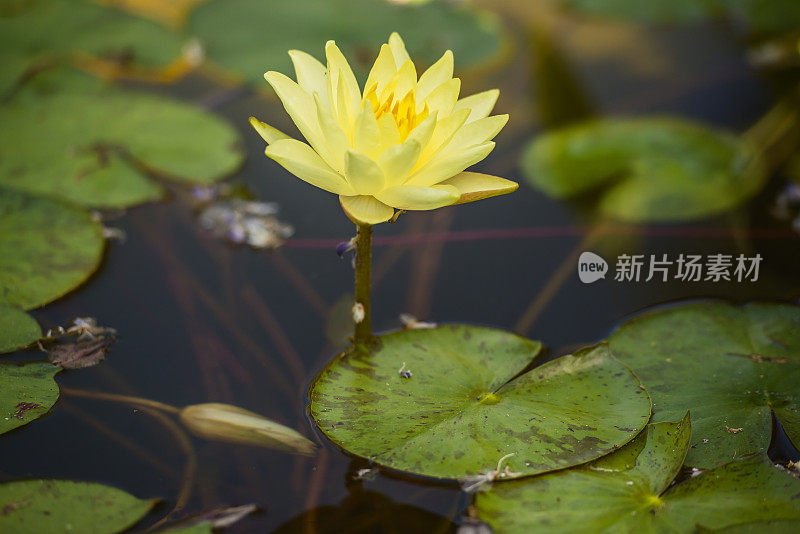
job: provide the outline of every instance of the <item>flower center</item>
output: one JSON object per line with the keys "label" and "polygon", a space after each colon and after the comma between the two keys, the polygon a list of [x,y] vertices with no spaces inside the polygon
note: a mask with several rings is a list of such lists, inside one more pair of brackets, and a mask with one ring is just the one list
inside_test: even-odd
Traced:
{"label": "flower center", "polygon": [[377,86],[373,85],[371,89],[365,94],[364,99],[370,101],[376,120],[380,121],[383,116],[390,116],[393,120],[400,134],[401,140],[405,140],[413,129],[428,117],[429,113],[427,102],[421,111],[417,113],[417,108],[415,96],[415,91],[409,90],[402,98],[397,99],[394,92],[390,92],[381,102],[376,93]]}

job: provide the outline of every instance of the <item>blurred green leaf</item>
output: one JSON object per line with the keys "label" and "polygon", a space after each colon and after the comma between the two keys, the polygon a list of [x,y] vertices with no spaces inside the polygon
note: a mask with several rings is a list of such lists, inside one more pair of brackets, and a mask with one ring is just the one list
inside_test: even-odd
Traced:
{"label": "blurred green leaf", "polygon": [[51,199],[34,196],[0,187],[0,302],[24,309],[36,308],[58,298],[81,284],[93,273],[100,263],[104,246],[101,225],[82,209]]}
{"label": "blurred green leaf", "polygon": [[60,480],[26,480],[0,484],[0,530],[6,534],[39,533],[43,534],[68,532],[102,534],[113,534],[127,529],[145,516],[155,503],[154,499],[146,500],[139,499],[119,489],[95,483]]}
{"label": "blurred green leaf", "polygon": [[779,419],[791,441],[800,446],[800,307],[772,304],[751,304],[741,307],[715,302],[686,305],[639,315],[622,325],[608,338],[613,354],[632,368],[648,389],[653,399],[653,422],[674,420],[690,409],[694,421],[691,448],[686,459],[687,465],[709,468],[750,453],[766,450],[772,439],[772,413]]}
{"label": "blurred green leaf", "polygon": [[[476,503],[480,517],[491,525],[496,532],[513,533],[588,532],[635,532],[639,533],[694,532],[697,524],[720,527],[747,521],[790,518],[800,518],[800,502],[792,497],[800,491],[800,480],[776,469],[764,454],[729,463],[670,487],[689,445],[690,426],[687,418],[680,423],[663,422],[650,425],[630,446],[641,446],[640,440],[647,440],[631,469],[609,471],[595,464],[523,480],[498,483],[486,493],[478,494]],[[624,448],[611,456],[630,454]]]}
{"label": "blurred green leaf", "polygon": [[93,207],[120,208],[158,199],[162,196],[162,188],[147,177],[150,172],[171,180],[201,184],[210,183],[234,171],[243,161],[239,135],[227,122],[193,106],[164,98],[137,93],[106,90],[52,95],[47,98],[31,98],[8,104],[0,115],[0,184],[35,193],[58,196],[75,203]]}
{"label": "blurred green leaf", "polygon": [[472,326],[452,325],[434,328],[401,331],[379,336],[369,347],[357,346],[337,356],[317,377],[310,391],[310,414],[327,437],[346,450],[387,467],[438,478],[463,478],[494,470],[502,457],[514,453],[502,463],[518,476],[535,474],[579,464],[599,457],[632,439],[648,422],[651,402],[636,377],[601,345],[544,364],[519,376],[541,350],[541,344],[503,331]]}
{"label": "blurred green leaf", "polygon": [[35,319],[26,313],[16,307],[0,304],[0,353],[12,351],[30,344],[42,337],[41,329]]}
{"label": "blurred green leaf", "polygon": [[741,21],[753,32],[776,33],[795,30],[800,24],[800,2],[794,0],[650,0],[645,2],[638,0],[560,0],[567,6],[588,14],[626,19],[638,22],[656,24],[685,24],[701,22],[711,18],[722,17],[735,21]]}
{"label": "blurred green leaf", "polygon": [[522,157],[522,169],[529,183],[552,197],[561,198],[597,191],[598,210],[604,215],[625,221],[639,223],[655,221],[683,221],[712,215],[734,208],[761,189],[766,177],[763,166],[754,149],[733,135],[684,120],[660,118],[598,120],[569,127],[542,135],[530,143]]}
{"label": "blurred green leaf", "polygon": [[[53,377],[61,369],[48,363],[31,363],[23,365],[19,365],[12,363],[0,363],[0,434],[21,426],[46,414],[59,397],[59,390]],[[0,512],[0,532],[6,532],[3,528],[3,519],[6,514]],[[3,490],[0,488],[0,510],[4,510]]]}
{"label": "blurred green leaf", "polygon": [[65,61],[84,62],[94,59],[107,60],[121,68],[136,66],[156,68],[165,66],[180,56],[185,39],[153,22],[87,0],[39,0],[24,2],[4,0],[0,4],[0,96],[12,88],[28,70]]}
{"label": "blurred green leaf", "polygon": [[287,51],[298,49],[324,60],[324,45],[329,40],[335,40],[359,77],[364,78],[376,57],[381,43],[385,43],[392,31],[399,32],[418,67],[435,62],[448,48],[454,51],[456,68],[465,68],[485,63],[497,56],[501,48],[501,32],[498,22],[493,16],[446,2],[404,5],[383,0],[307,0],[300,2],[273,0],[213,0],[198,7],[190,15],[187,28],[191,35],[199,38],[209,59],[238,76],[261,87],[264,83],[263,72],[275,69],[291,76],[294,72]]}

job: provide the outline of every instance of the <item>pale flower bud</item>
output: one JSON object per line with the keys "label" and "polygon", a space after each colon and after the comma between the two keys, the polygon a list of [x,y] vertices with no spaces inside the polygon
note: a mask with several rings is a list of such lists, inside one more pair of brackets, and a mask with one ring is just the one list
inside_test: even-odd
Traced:
{"label": "pale flower bud", "polygon": [[255,413],[230,405],[218,403],[206,403],[186,407],[181,410],[179,416],[182,423],[196,436],[211,440],[260,446],[305,455],[314,455],[316,445],[294,430]]}

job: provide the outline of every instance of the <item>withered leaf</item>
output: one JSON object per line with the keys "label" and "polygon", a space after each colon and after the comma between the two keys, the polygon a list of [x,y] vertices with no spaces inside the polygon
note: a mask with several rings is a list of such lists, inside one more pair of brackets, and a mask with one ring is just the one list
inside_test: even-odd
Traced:
{"label": "withered leaf", "polygon": [[98,364],[103,360],[108,349],[114,342],[116,338],[112,336],[104,336],[92,339],[54,345],[52,348],[48,349],[48,360],[53,364],[66,369],[77,369],[90,367]]}

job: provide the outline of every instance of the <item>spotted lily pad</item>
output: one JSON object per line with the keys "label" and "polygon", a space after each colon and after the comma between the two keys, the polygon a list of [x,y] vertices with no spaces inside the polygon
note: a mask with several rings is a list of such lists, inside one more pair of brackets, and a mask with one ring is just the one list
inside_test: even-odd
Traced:
{"label": "spotted lily pad", "polygon": [[9,352],[25,346],[37,341],[42,335],[41,329],[35,319],[26,313],[15,307],[0,304],[0,353]]}
{"label": "spotted lily pad", "polygon": [[63,295],[81,284],[99,265],[104,245],[101,226],[85,211],[55,200],[34,196],[0,187],[0,302],[25,309],[41,306]]}
{"label": "spotted lily pad", "polygon": [[522,167],[529,184],[558,199],[591,192],[597,194],[599,211],[604,215],[629,222],[682,221],[713,215],[735,207],[760,190],[767,176],[754,148],[729,133],[684,120],[660,118],[598,120],[564,128],[538,137],[526,149],[522,157]]}
{"label": "spotted lily pad", "polygon": [[588,14],[621,18],[638,22],[662,24],[695,23],[720,16],[735,20],[744,21],[749,28],[758,32],[779,32],[795,30],[800,24],[800,4],[794,0],[702,0],[651,0],[647,2],[636,0],[561,0],[566,5]]}
{"label": "spotted lily pad", "polygon": [[503,331],[472,326],[452,325],[438,328],[401,331],[380,336],[367,348],[360,346],[338,355],[317,377],[310,391],[310,412],[320,429],[341,448],[387,467],[432,477],[457,479],[495,469],[500,458],[513,453],[505,462],[514,476],[530,475],[580,464],[607,454],[632,439],[648,423],[651,402],[636,377],[601,345],[544,364],[520,375],[541,350],[541,344]]}
{"label": "spotted lily pad", "polygon": [[86,206],[110,208],[121,208],[161,198],[163,188],[148,177],[151,173],[169,179],[201,184],[210,183],[234,171],[243,160],[237,132],[226,122],[196,107],[167,99],[138,93],[109,91],[86,94],[58,94],[48,98],[24,100],[6,107],[0,117],[0,184],[39,194],[55,195]]}
{"label": "spotted lily pad", "polygon": [[136,523],[147,514],[156,501],[139,499],[119,489],[95,483],[60,480],[26,480],[0,484],[0,531],[10,534],[29,533],[91,532],[95,534],[113,534],[125,530]]}
{"label": "spotted lily pad", "polygon": [[[601,462],[524,480],[497,483],[489,492],[477,495],[478,515],[490,524],[496,532],[512,533],[543,532],[635,532],[640,533],[675,532],[693,533],[697,524],[718,528],[749,521],[800,518],[800,502],[794,498],[800,491],[800,480],[775,468],[765,454],[748,457],[705,472],[671,487],[689,445],[690,425],[687,417],[679,423],[664,422],[653,424],[630,444]],[[633,462],[627,467],[609,469],[608,464],[622,465],[632,458]]]}
{"label": "spotted lily pad", "polygon": [[348,58],[355,60],[351,64],[358,75],[366,75],[381,45],[394,30],[401,34],[412,57],[422,64],[433,64],[446,49],[453,49],[457,68],[473,66],[490,61],[501,50],[501,33],[497,21],[490,15],[446,2],[433,2],[422,6],[371,0],[306,0],[302,2],[289,2],[277,0],[213,0],[196,8],[189,16],[188,31],[200,39],[209,59],[241,78],[263,86],[263,72],[276,69],[287,74],[294,73],[286,50],[299,49],[321,58],[325,41],[333,39]]}
{"label": "spotted lily pad", "polygon": [[686,464],[699,467],[712,467],[749,453],[765,450],[769,445],[772,433],[772,412],[776,415],[793,444],[800,445],[800,307],[772,304],[751,304],[739,307],[717,302],[691,304],[641,315],[621,325],[608,339],[615,357],[631,366],[649,390],[653,401],[653,421],[670,421],[691,409],[694,429]]}
{"label": "spotted lily pad", "polygon": [[[10,363],[0,363],[0,434],[21,426],[47,413],[57,399],[59,394],[58,388],[53,378],[60,369],[48,363],[32,363],[21,365]],[[1,527],[3,514],[0,514],[0,531],[5,532]]]}
{"label": "spotted lily pad", "polygon": [[119,68],[130,68],[135,65],[146,67],[163,67],[178,57],[185,42],[184,38],[155,23],[91,1],[81,0],[36,0],[27,2],[5,1],[0,5],[0,93],[8,92],[28,71],[64,61],[85,63],[93,59],[105,60]]}

